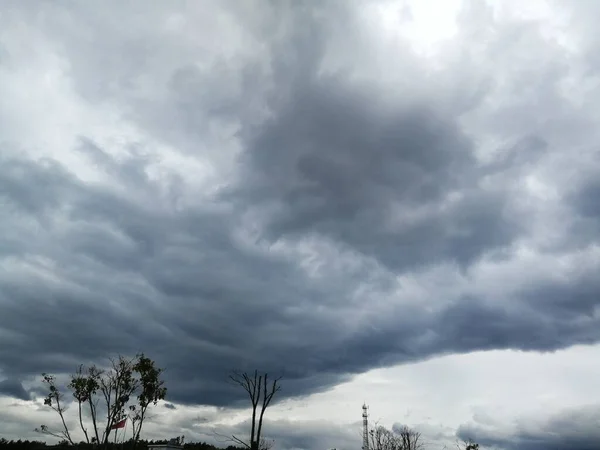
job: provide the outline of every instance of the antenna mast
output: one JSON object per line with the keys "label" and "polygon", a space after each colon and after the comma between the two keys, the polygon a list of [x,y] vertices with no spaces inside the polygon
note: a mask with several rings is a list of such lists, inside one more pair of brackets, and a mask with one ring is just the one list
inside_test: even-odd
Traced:
{"label": "antenna mast", "polygon": [[365,402],[362,407],[363,411],[362,415],[363,419],[363,443],[362,450],[369,450],[368,428],[368,407]]}

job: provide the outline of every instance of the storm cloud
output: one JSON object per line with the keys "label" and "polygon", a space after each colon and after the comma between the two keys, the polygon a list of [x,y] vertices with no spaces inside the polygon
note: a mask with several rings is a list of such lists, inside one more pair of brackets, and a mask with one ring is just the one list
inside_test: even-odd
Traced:
{"label": "storm cloud", "polygon": [[22,384],[18,380],[12,379],[7,379],[0,382],[0,394],[16,398],[22,400],[29,400],[30,397],[24,388]]}
{"label": "storm cloud", "polygon": [[[242,394],[226,381],[231,369],[260,369],[285,377],[282,399],[320,393],[371,369],[424,360],[439,355],[501,349],[547,352],[600,341],[598,224],[600,163],[593,101],[599,91],[586,86],[596,75],[591,44],[576,56],[526,19],[494,16],[490,7],[466,1],[458,17],[458,31],[434,64],[409,44],[379,35],[371,19],[384,1],[360,4],[220,3],[188,4],[179,11],[160,3],[11,3],[0,18],[0,98],[0,307],[0,393],[24,400],[30,399],[20,380],[36,380],[41,372],[70,373],[81,363],[105,361],[108,356],[144,351],[166,369],[170,403],[193,405],[237,406]],[[317,448],[320,444],[280,430],[274,422],[274,433],[286,448]],[[537,448],[521,433],[503,448]],[[581,28],[581,42],[596,42],[591,29]],[[571,11],[576,20],[584,20],[579,5]],[[325,429],[319,442],[334,441]],[[493,440],[475,429],[484,443]],[[48,108],[37,106],[46,95]]]}

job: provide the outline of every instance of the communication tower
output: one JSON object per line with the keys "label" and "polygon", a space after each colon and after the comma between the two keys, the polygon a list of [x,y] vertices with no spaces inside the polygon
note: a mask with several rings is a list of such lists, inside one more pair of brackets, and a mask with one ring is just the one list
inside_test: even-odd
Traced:
{"label": "communication tower", "polygon": [[365,402],[362,407],[363,411],[362,415],[363,419],[363,443],[362,450],[369,450],[368,428],[368,407]]}

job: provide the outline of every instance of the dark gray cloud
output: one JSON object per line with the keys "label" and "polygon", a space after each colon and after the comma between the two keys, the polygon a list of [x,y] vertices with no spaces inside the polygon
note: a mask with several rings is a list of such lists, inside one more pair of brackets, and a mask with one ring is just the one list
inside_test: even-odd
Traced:
{"label": "dark gray cloud", "polygon": [[24,388],[20,381],[15,379],[6,379],[1,381],[0,382],[0,395],[4,395],[16,398],[22,400],[30,400],[30,396]]}
{"label": "dark gray cloud", "polygon": [[[230,211],[218,212],[195,209],[173,212],[168,201],[142,204],[105,190],[84,185],[57,165],[21,160],[3,160],[4,198],[22,232],[37,227],[37,235],[22,235],[18,252],[24,271],[8,271],[2,282],[3,313],[0,322],[8,337],[0,352],[3,371],[14,376],[34,375],[42,371],[73,371],[77,364],[121,352],[147,351],[168,369],[171,398],[178,402],[227,404],[238,392],[225,382],[229,369],[260,367],[286,375],[285,395],[305,394],[329,387],[351,374],[384,364],[416,360],[440,353],[498,348],[550,350],[578,343],[595,342],[598,337],[597,319],[585,312],[594,306],[596,287],[580,278],[567,285],[550,284],[532,289],[512,310],[502,306],[486,306],[483,298],[458,298],[432,315],[417,306],[402,307],[403,314],[375,318],[376,322],[361,324],[350,332],[352,311],[361,306],[351,300],[357,281],[338,286],[328,280],[312,281],[290,257],[245,246],[234,235],[235,214]],[[152,182],[138,180],[139,191],[159,196]],[[543,305],[537,306],[537,293],[546,292]],[[130,177],[125,169],[114,180]],[[586,309],[578,313],[577,301]],[[39,196],[37,186],[44,186]]]}
{"label": "dark gray cloud", "polygon": [[[478,189],[472,145],[452,120],[428,109],[427,105],[397,105],[386,107],[380,92],[361,92],[344,86],[344,79],[317,80],[307,86],[301,86],[279,111],[274,112],[275,119],[263,125],[249,141],[247,153],[243,154],[244,168],[237,193],[243,208],[264,204],[275,213],[265,219],[271,238],[314,232],[351,246],[363,254],[374,257],[393,270],[404,270],[446,260],[469,264],[487,250],[508,245],[518,232],[518,224],[507,213],[506,198]],[[461,196],[453,202],[452,194]]]}
{"label": "dark gray cloud", "polygon": [[[5,372],[35,374],[39,371],[73,370],[80,361],[87,361],[119,351],[130,352],[145,350],[158,356],[159,362],[168,367],[168,376],[181,381],[170,388],[175,400],[191,400],[195,392],[200,392],[198,402],[228,402],[232,390],[225,381],[229,370],[257,365],[289,374],[291,378],[312,378],[313,386],[335,382],[338,378],[327,372],[318,374],[286,357],[288,350],[296,348],[307,356],[329,323],[328,316],[314,318],[309,310],[290,315],[288,310],[316,290],[301,281],[306,277],[292,262],[268,253],[261,255],[237,245],[227,226],[232,217],[199,210],[173,215],[165,211],[146,211],[138,205],[104,191],[91,190],[64,172],[54,191],[47,181],[55,166],[44,168],[30,161],[4,161],[4,176],[16,183],[17,173],[23,173],[21,189],[5,190],[5,202],[20,212],[21,230],[30,224],[39,225],[38,215],[49,207],[66,210],[72,226],[66,231],[49,218],[45,226],[54,237],[51,241],[23,237],[21,251],[31,254],[39,252],[40,247],[51,253],[53,260],[23,257],[33,272],[20,277],[8,276],[4,278],[2,326],[13,339],[1,348]],[[47,185],[34,207],[29,200],[36,185]],[[277,289],[270,289],[271,299],[265,299],[267,283],[275,285],[280,278],[286,281]],[[72,262],[56,267],[55,260],[66,253]],[[204,361],[191,372],[189,364],[197,358]],[[36,292],[45,285],[43,298]],[[19,356],[24,353],[36,356],[24,359]],[[275,341],[272,337],[275,332],[283,335]],[[68,194],[58,191],[69,185]],[[20,198],[28,199],[24,208]]]}
{"label": "dark gray cloud", "polygon": [[[340,1],[317,7],[287,2],[211,8],[228,25],[216,30],[192,7],[187,11],[203,34],[182,40],[175,31],[190,24],[165,6],[122,5],[118,21],[108,6],[41,3],[39,10],[15,3],[6,16],[14,23],[32,23],[63,65],[76,101],[112,112],[137,131],[139,139],[114,132],[124,144],[116,150],[83,127],[54,152],[56,159],[80,158],[105,178],[99,183],[85,178],[81,167],[21,151],[21,142],[0,142],[0,264],[0,370],[13,381],[38,376],[41,371],[69,373],[81,363],[102,361],[115,353],[146,352],[167,369],[170,402],[232,406],[240,399],[240,392],[225,381],[229,370],[260,368],[286,377],[282,397],[316,393],[372,368],[429,358],[435,355],[489,349],[549,351],[599,340],[597,261],[592,255],[576,270],[501,288],[482,286],[476,274],[481,261],[511,262],[524,247],[543,255],[548,267],[530,269],[551,272],[579,251],[589,250],[598,240],[598,161],[560,159],[570,128],[582,136],[590,124],[561,96],[558,83],[569,69],[561,52],[544,42],[537,27],[508,26],[491,45],[503,65],[523,42],[539,58],[528,72],[540,90],[526,90],[517,73],[496,80],[493,68],[479,78],[469,72],[492,61],[475,51],[451,57],[449,72],[427,77],[417,55],[408,48],[395,48],[396,70],[410,80],[395,90],[378,68],[368,28],[357,11]],[[481,156],[481,142],[467,131],[467,121],[501,137],[495,151]],[[545,180],[557,194],[549,200],[535,197],[525,187],[537,179]],[[476,24],[464,24],[465,36],[501,27],[484,13]],[[283,448],[314,448],[316,443],[288,433]],[[211,40],[223,33],[219,58],[198,43]],[[189,175],[191,160],[203,167],[201,189]],[[567,118],[535,122],[542,112],[561,109]],[[445,279],[429,282],[426,271],[446,266]],[[186,161],[174,170],[161,146]],[[9,59],[14,66],[15,43],[0,43]],[[9,384],[3,391],[24,399],[20,384]],[[570,175],[585,167],[585,177],[569,185]],[[411,289],[410,278],[420,277],[423,294]],[[471,113],[485,119],[465,119]]]}
{"label": "dark gray cloud", "polygon": [[494,430],[484,426],[476,424],[462,425],[457,432],[458,437],[462,439],[473,439],[482,445],[509,450],[560,450],[564,449],[583,450],[591,450],[597,448],[600,433],[598,429],[598,422],[600,418],[600,410],[597,405],[582,408],[565,410],[548,418],[525,419],[518,422],[513,432],[505,432]]}
{"label": "dark gray cloud", "polygon": [[[286,55],[272,61],[275,72],[273,91],[284,90],[272,105],[271,118],[241,130],[243,148],[235,183],[217,198],[219,208],[174,209],[180,183],[173,177],[163,189],[150,180],[145,171],[150,161],[133,146],[128,159],[118,162],[87,137],[77,147],[108,176],[143,200],[81,182],[56,162],[15,159],[5,161],[1,180],[8,210],[17,221],[4,227],[23,230],[18,238],[5,239],[6,255],[31,260],[32,270],[61,271],[60,279],[44,276],[5,279],[3,327],[21,338],[15,347],[4,347],[5,371],[16,374],[65,368],[63,364],[117,352],[151,348],[177,382],[171,391],[178,401],[226,403],[231,397],[223,376],[231,367],[256,365],[287,374],[289,394],[310,392],[329,386],[349,374],[386,364],[417,359],[440,353],[488,348],[552,349],[598,339],[594,317],[582,328],[569,294],[593,308],[595,287],[589,284],[584,297],[579,278],[556,299],[575,314],[535,306],[539,292],[557,292],[555,284],[534,287],[513,309],[485,304],[485,299],[467,297],[447,300],[435,315],[414,307],[410,320],[397,316],[377,318],[374,327],[367,322],[348,333],[345,316],[359,305],[350,300],[360,281],[336,285],[325,280],[311,281],[291,258],[244,247],[233,237],[244,214],[257,215],[263,243],[293,245],[311,235],[371,258],[394,274],[443,262],[458,263],[465,269],[487,252],[502,250],[519,238],[521,217],[514,216],[506,190],[484,190],[470,139],[462,133],[456,120],[424,102],[404,104],[386,101],[385,92],[353,85],[340,76],[317,76],[316,68],[322,65],[324,43],[318,39],[331,34],[320,21],[303,11],[293,11],[287,38],[273,46]],[[175,85],[193,92],[192,73],[179,68],[171,80]],[[511,168],[530,151],[537,155],[544,147],[534,143],[521,148],[517,161],[506,160],[497,170]],[[40,325],[26,336],[21,325],[23,318]],[[40,356],[19,362],[19,355],[27,350]],[[300,28],[307,24],[320,31],[316,37]],[[204,103],[190,99],[195,108],[204,111]],[[177,343],[183,343],[176,353],[169,350]],[[301,64],[305,72],[290,75]],[[425,331],[435,337],[423,341]],[[365,269],[358,276],[370,276]]]}

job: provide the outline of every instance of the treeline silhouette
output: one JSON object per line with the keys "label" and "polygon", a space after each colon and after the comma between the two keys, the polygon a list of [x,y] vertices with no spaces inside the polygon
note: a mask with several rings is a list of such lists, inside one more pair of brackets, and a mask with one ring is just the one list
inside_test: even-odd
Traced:
{"label": "treeline silhouette", "polygon": [[[97,446],[83,442],[73,447],[66,442],[58,444],[48,444],[42,441],[16,440],[8,440],[4,438],[0,438],[0,450],[47,450],[65,447],[75,448],[78,450],[94,450],[105,446]],[[234,446],[222,447],[216,447],[205,442],[190,442],[184,444],[183,447],[186,450],[246,450],[242,448]],[[122,443],[109,443],[107,449],[110,450],[134,450],[134,445],[133,441],[126,441]],[[159,444],[167,444],[169,440],[140,440],[135,447],[135,450],[148,450],[148,445]]]}

